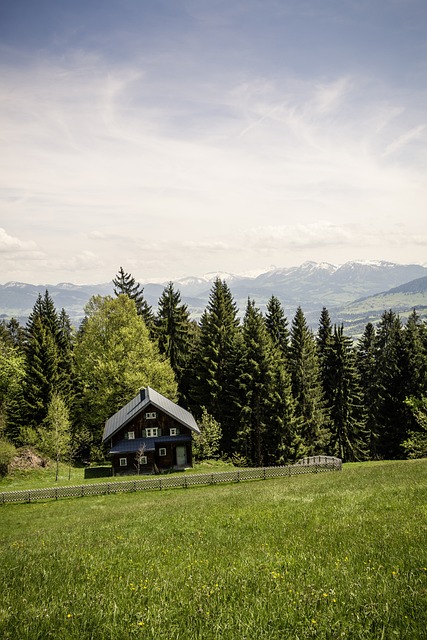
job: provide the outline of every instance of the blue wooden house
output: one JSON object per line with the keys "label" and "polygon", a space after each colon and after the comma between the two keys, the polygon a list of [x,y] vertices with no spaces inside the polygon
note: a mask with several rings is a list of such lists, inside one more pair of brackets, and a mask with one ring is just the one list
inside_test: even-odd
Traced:
{"label": "blue wooden house", "polygon": [[135,473],[151,473],[168,469],[183,469],[192,465],[192,436],[201,432],[192,414],[149,387],[146,387],[124,406],[106,421],[103,436],[103,443],[107,445],[112,461],[113,475],[119,475]]}

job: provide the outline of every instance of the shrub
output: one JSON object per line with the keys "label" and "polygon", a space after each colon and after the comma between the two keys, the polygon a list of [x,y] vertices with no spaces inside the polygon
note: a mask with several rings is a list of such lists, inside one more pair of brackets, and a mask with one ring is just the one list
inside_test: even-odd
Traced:
{"label": "shrub", "polygon": [[9,466],[16,454],[16,450],[14,446],[6,440],[2,439],[0,441],[0,476],[4,476],[8,474]]}
{"label": "shrub", "polygon": [[200,433],[193,436],[193,453],[196,461],[218,458],[220,443],[222,435],[222,430],[220,424],[208,413],[203,406],[201,420],[199,421]]}

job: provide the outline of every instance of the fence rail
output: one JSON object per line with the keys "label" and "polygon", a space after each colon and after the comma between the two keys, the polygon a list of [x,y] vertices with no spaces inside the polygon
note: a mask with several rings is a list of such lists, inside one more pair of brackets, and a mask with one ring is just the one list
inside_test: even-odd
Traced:
{"label": "fence rail", "polygon": [[314,456],[316,457],[305,458],[293,465],[271,467],[249,468],[242,468],[232,471],[170,476],[166,475],[122,481],[115,481],[75,486],[66,486],[4,492],[0,492],[0,503],[29,502],[40,500],[113,494],[133,492],[147,490],[160,490],[174,488],[186,488],[199,485],[211,485],[272,478],[330,471],[339,471],[342,467],[342,461],[338,458],[327,456]]}

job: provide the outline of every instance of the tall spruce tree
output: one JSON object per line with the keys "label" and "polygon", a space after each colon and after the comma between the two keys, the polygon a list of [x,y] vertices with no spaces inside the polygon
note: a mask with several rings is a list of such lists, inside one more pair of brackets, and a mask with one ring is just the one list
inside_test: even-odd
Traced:
{"label": "tall spruce tree", "polygon": [[296,414],[300,436],[305,455],[312,455],[325,452],[329,438],[327,427],[327,413],[324,400],[316,343],[312,332],[308,326],[301,307],[298,307],[291,326],[290,359],[290,368],[293,394],[296,404]]}
{"label": "tall spruce tree", "polygon": [[366,459],[368,452],[368,436],[365,426],[365,420],[363,404],[358,372],[356,366],[356,355],[352,339],[344,335],[343,326],[335,327],[328,349],[328,359],[329,365],[327,373],[328,406],[331,432],[330,452],[345,461],[353,461]]}
{"label": "tall spruce tree", "polygon": [[379,457],[378,444],[380,428],[379,423],[379,398],[377,368],[377,350],[376,329],[372,323],[368,323],[365,327],[364,331],[357,344],[357,351],[356,364],[358,371],[362,394],[362,399],[365,410],[365,426],[368,436],[367,438],[369,457],[375,459]]}
{"label": "tall spruce tree", "polygon": [[249,298],[242,328],[242,345],[239,369],[240,426],[237,442],[239,453],[243,454],[249,463],[257,465],[273,465],[295,459],[299,455],[298,440],[296,431],[295,406],[292,394],[291,381],[281,344],[273,340],[267,327],[265,319],[253,300]]}
{"label": "tall spruce tree", "polygon": [[63,354],[61,348],[61,336],[59,319],[52,299],[46,289],[44,296],[39,295],[27,322],[25,344],[26,366],[26,372],[24,384],[24,401],[22,423],[30,427],[39,427],[46,418],[48,406],[53,392],[66,385],[66,373],[60,369],[63,361]]}
{"label": "tall spruce tree", "polygon": [[198,363],[192,391],[192,404],[194,411],[201,407],[205,407],[207,412],[221,425],[222,433],[222,450],[226,453],[231,453],[236,428],[233,413],[230,408],[235,392],[235,370],[239,329],[239,321],[237,317],[237,307],[227,283],[217,277],[212,286],[208,304],[202,315],[200,322],[200,334]]}
{"label": "tall spruce tree", "polygon": [[290,334],[288,326],[288,321],[280,301],[276,296],[272,295],[267,303],[266,310],[265,321],[267,329],[274,343],[281,351],[285,359],[287,359],[289,354],[289,344]]}
{"label": "tall spruce tree", "polygon": [[245,456],[249,464],[261,467],[265,462],[265,442],[272,410],[270,405],[274,379],[273,372],[274,359],[273,354],[273,345],[260,310],[255,307],[254,301],[248,300],[246,311],[243,322],[243,348],[241,374],[239,380],[242,401],[238,436],[241,451]]}
{"label": "tall spruce tree", "polygon": [[318,330],[316,339],[318,352],[319,362],[326,401],[329,402],[330,390],[328,387],[330,360],[330,347],[331,349],[333,330],[329,312],[326,307],[323,307],[320,317]]}
{"label": "tall spruce tree", "polygon": [[156,319],[156,328],[157,332],[159,349],[169,360],[177,381],[180,399],[185,396],[186,390],[186,385],[184,379],[184,374],[187,370],[187,365],[189,357],[190,323],[190,318],[187,306],[181,302],[181,296],[179,291],[175,290],[172,282],[170,282],[163,291],[158,303],[158,311]]}
{"label": "tall spruce tree", "polygon": [[144,296],[144,289],[135,279],[130,273],[125,272],[121,265],[116,276],[113,280],[114,288],[114,294],[117,296],[124,294],[134,301],[137,309],[137,313],[141,316],[149,329],[152,336],[153,336],[154,324],[155,317],[151,307],[147,302]]}
{"label": "tall spruce tree", "polygon": [[408,408],[405,404],[406,392],[405,369],[405,357],[402,326],[399,316],[393,311],[389,310],[384,312],[378,325],[376,342],[377,348],[377,357],[376,362],[377,370],[378,413],[379,433],[378,450],[381,458],[398,458],[403,456],[401,444],[406,437],[409,413]]}
{"label": "tall spruce tree", "polygon": [[407,397],[421,398],[427,391],[427,344],[425,340],[426,324],[422,322],[420,317],[414,308],[408,318],[403,330],[404,366],[405,371],[404,375],[406,388],[405,391]]}
{"label": "tall spruce tree", "polygon": [[73,356],[74,342],[75,338],[70,319],[64,308],[60,310],[58,317],[58,329],[57,338],[59,361],[59,385],[58,390],[67,406],[68,410],[71,408],[75,391],[75,387],[74,360]]}

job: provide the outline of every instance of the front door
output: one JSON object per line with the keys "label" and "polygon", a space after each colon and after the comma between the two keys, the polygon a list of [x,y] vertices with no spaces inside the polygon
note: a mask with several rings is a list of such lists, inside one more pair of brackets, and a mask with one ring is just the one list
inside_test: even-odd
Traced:
{"label": "front door", "polygon": [[186,446],[177,446],[176,449],[176,460],[177,466],[185,466],[187,463],[187,455]]}

